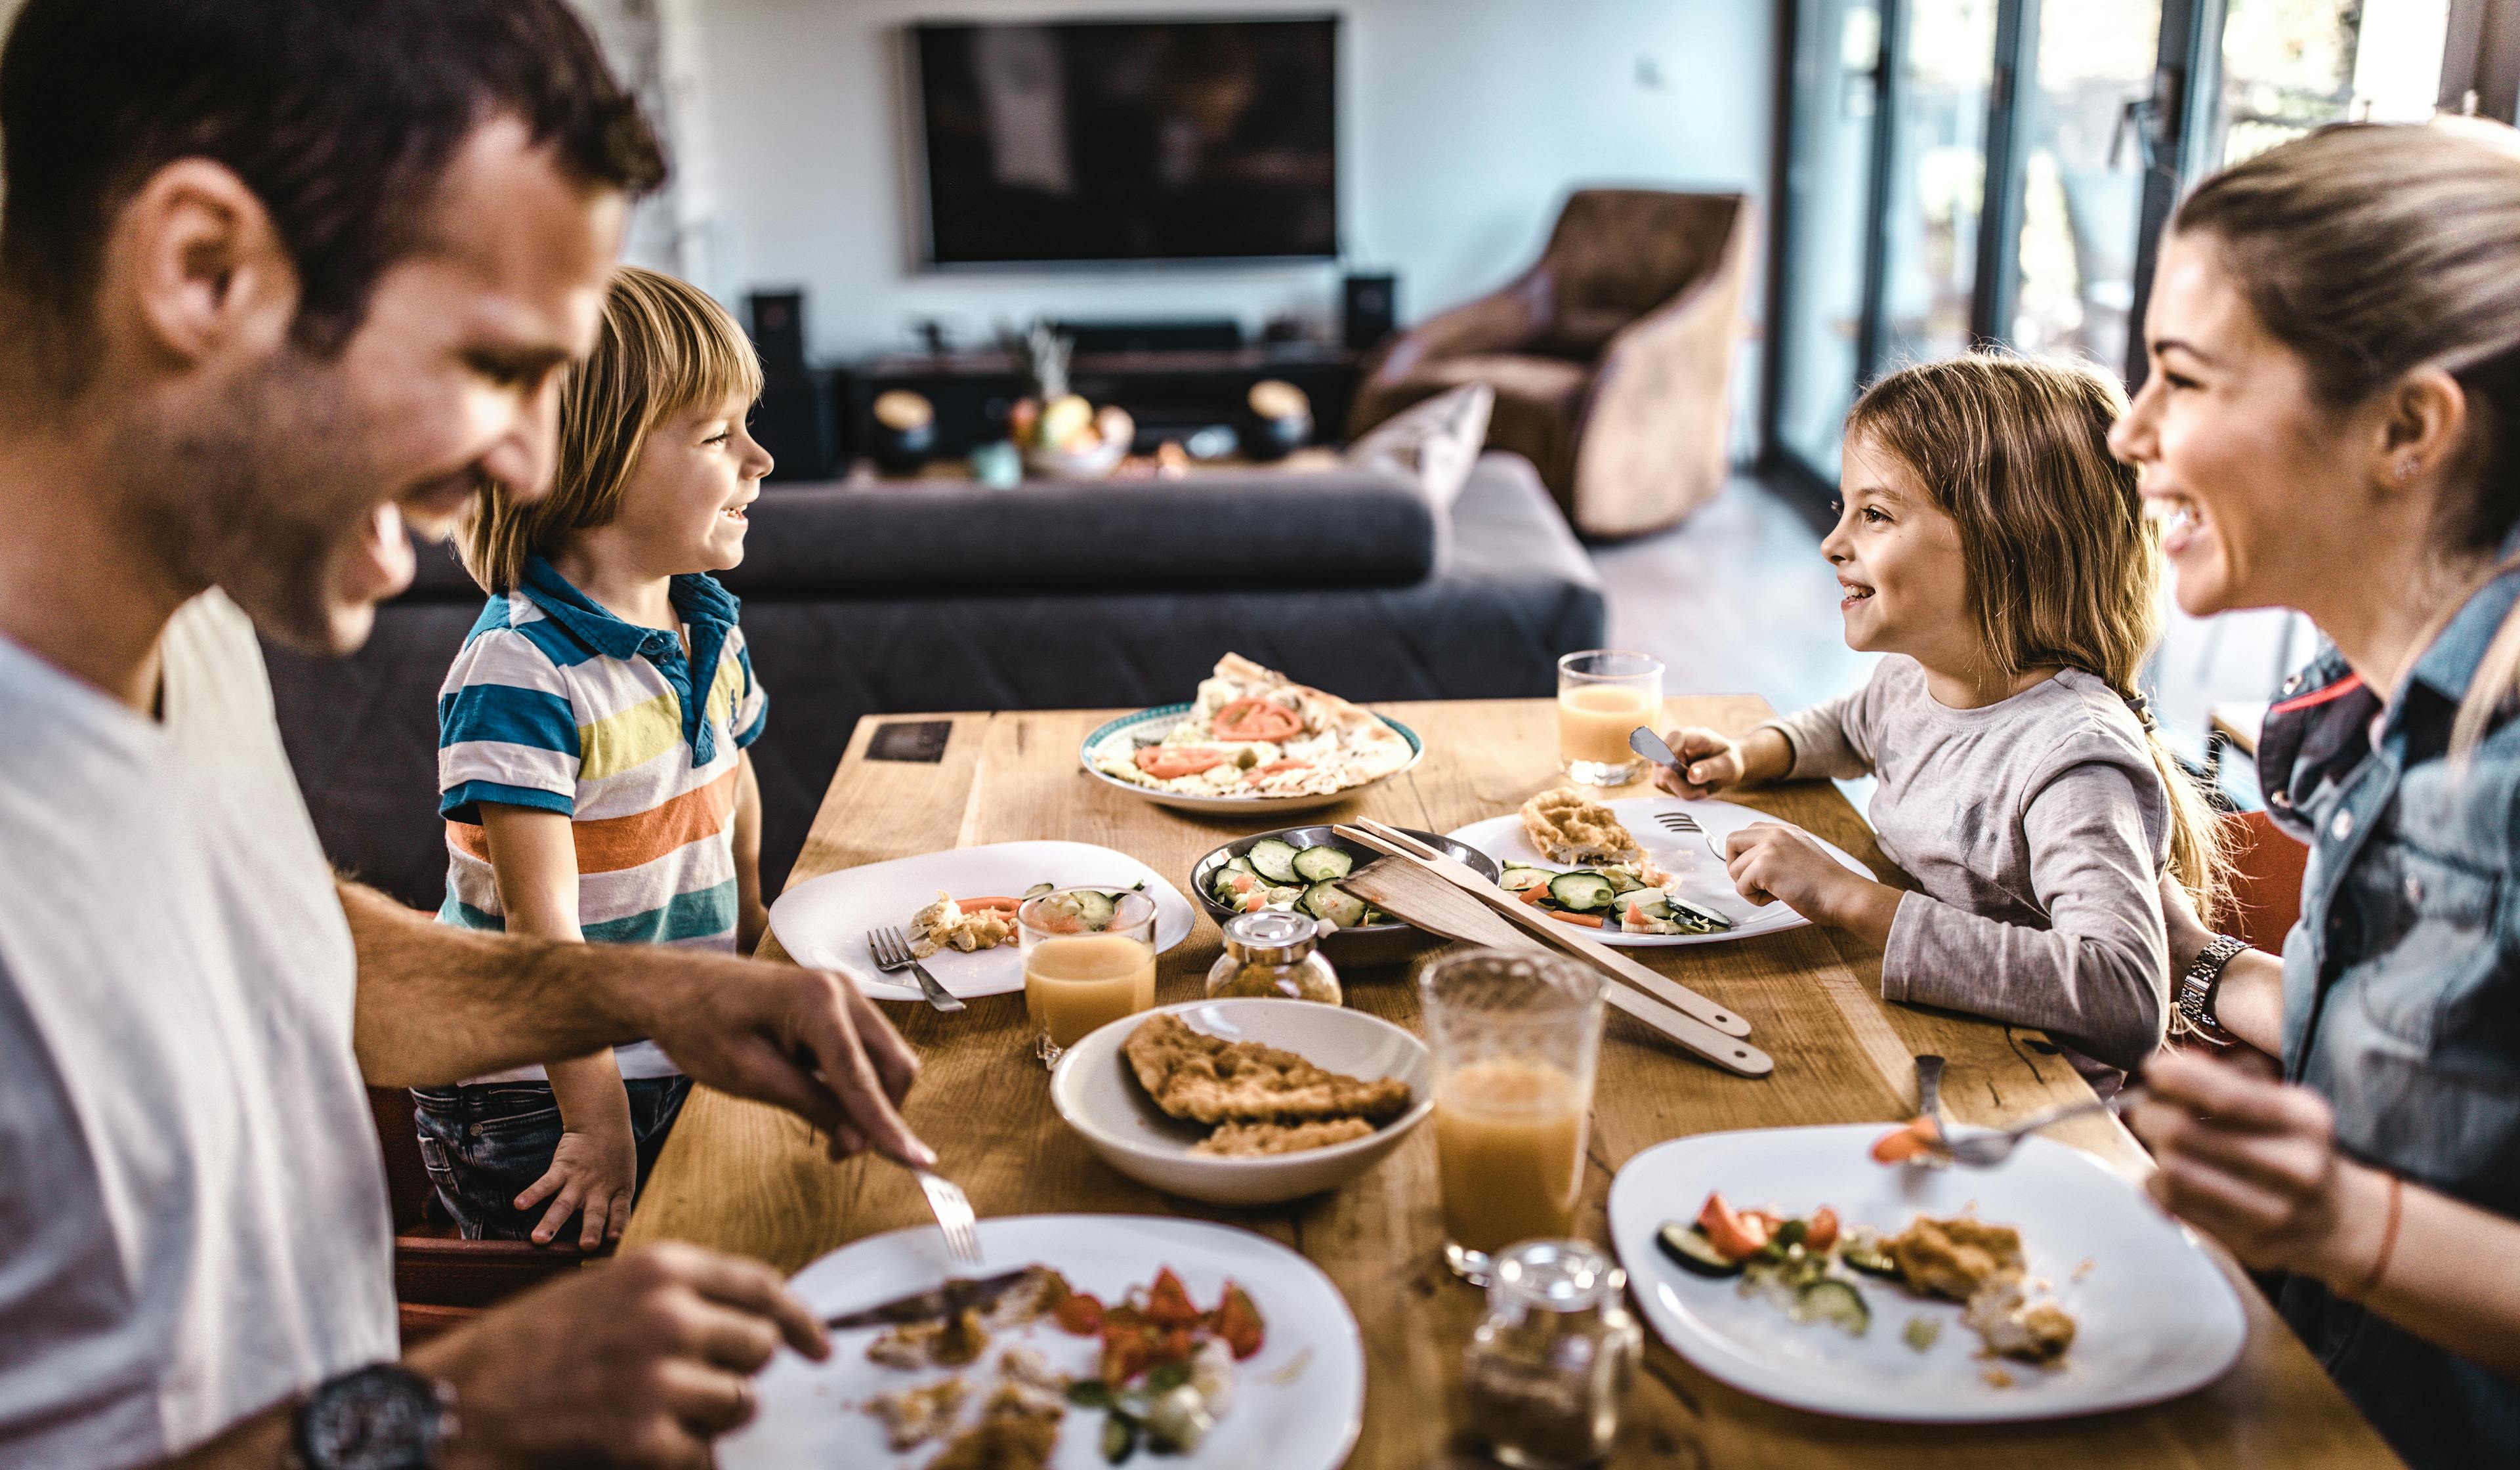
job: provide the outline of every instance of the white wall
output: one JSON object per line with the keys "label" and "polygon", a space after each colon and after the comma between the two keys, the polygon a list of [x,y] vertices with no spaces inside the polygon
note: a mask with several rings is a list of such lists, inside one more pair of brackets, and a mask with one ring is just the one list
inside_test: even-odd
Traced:
{"label": "white wall", "polygon": [[1751,0],[713,0],[693,7],[688,44],[700,76],[710,200],[699,229],[705,285],[730,301],[756,288],[803,287],[813,351],[829,359],[906,345],[915,319],[937,316],[968,345],[987,335],[999,319],[1237,315],[1254,330],[1271,314],[1296,313],[1328,334],[1336,313],[1339,268],[1326,265],[923,274],[916,263],[900,82],[902,25],[920,20],[1323,12],[1342,15],[1340,118],[1342,233],[1349,264],[1400,273],[1403,318],[1414,319],[1499,285],[1536,252],[1567,188],[1591,181],[1766,192],[1774,69],[1774,7]]}

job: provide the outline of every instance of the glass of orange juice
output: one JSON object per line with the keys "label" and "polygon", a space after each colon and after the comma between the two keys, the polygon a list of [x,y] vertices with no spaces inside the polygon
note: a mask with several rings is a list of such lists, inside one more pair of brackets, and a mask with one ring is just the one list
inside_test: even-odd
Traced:
{"label": "glass of orange juice", "polygon": [[1024,901],[1017,911],[1018,941],[1024,966],[1026,1010],[1037,1032],[1037,1050],[1045,1064],[1055,1063],[1064,1048],[1107,1022],[1149,1008],[1153,1004],[1155,974],[1155,904],[1142,892],[1061,888]]}
{"label": "glass of orange juice", "polygon": [[1462,1276],[1484,1285],[1492,1257],[1519,1241],[1571,1235],[1584,1174],[1589,1119],[1603,1014],[1603,980],[1596,971],[1569,958],[1527,951],[1479,951],[1446,957],[1427,966],[1419,978],[1425,1028],[1435,1066],[1433,1118],[1449,1265]]}
{"label": "glass of orange juice", "polygon": [[1640,726],[1657,727],[1662,707],[1664,664],[1644,653],[1619,650],[1589,650],[1565,655],[1558,660],[1558,720],[1562,768],[1569,778],[1584,784],[1622,785],[1640,775],[1645,763],[1628,745],[1631,733]]}

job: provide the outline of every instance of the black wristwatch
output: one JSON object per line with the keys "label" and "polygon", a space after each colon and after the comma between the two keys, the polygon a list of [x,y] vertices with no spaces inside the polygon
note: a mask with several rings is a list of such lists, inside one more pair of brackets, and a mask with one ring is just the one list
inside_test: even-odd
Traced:
{"label": "black wristwatch", "polygon": [[2214,1006],[2225,969],[2231,959],[2248,948],[2244,941],[2225,934],[2214,939],[2196,957],[2179,980],[2178,1009],[2190,1030],[2217,1046],[2228,1045],[2232,1039],[2220,1023]]}
{"label": "black wristwatch", "polygon": [[435,1470],[458,1429],[451,1388],[394,1362],[383,1362],[330,1378],[308,1393],[296,1407],[291,1442],[291,1470]]}

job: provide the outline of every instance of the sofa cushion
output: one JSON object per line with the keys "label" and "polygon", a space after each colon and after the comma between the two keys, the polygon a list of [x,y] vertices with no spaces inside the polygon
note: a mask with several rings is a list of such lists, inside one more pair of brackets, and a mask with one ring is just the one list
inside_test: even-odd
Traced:
{"label": "sofa cushion", "polygon": [[[745,560],[719,578],[742,598],[884,594],[909,597],[983,592],[1299,586],[1406,586],[1422,580],[1434,566],[1438,513],[1410,473],[1389,466],[1310,470],[1206,470],[1176,481],[1031,482],[1004,491],[962,480],[772,485],[750,509]],[[476,601],[483,596],[447,552],[424,550],[413,598]]]}
{"label": "sofa cushion", "polygon": [[1472,383],[1452,389],[1401,412],[1354,443],[1346,453],[1349,464],[1367,468],[1387,467],[1413,474],[1440,515],[1448,515],[1482,449],[1495,397],[1494,389],[1483,383]]}

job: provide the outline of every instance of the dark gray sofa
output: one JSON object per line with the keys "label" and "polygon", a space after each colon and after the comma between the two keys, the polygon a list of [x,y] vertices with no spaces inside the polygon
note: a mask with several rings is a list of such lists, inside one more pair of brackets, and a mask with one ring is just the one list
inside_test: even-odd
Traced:
{"label": "dark gray sofa", "polygon": [[[1011,492],[959,483],[770,486],[751,511],[746,561],[723,579],[743,600],[742,624],[771,704],[768,731],[752,749],[765,803],[764,882],[777,893],[859,718],[874,713],[1145,705],[1185,699],[1228,649],[1361,701],[1550,695],[1558,654],[1604,642],[1604,601],[1593,567],[1525,460],[1493,453],[1481,458],[1449,515],[1437,515],[1412,479],[1378,470],[1203,475],[1177,482],[1026,486]],[[416,586],[381,610],[369,646],[347,660],[316,660],[267,647],[283,734],[326,847],[337,864],[413,904],[434,908],[443,893],[443,829],[435,815],[435,693],[484,599],[444,550],[423,547]]]}

